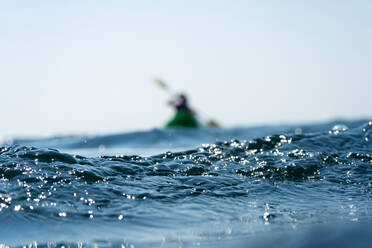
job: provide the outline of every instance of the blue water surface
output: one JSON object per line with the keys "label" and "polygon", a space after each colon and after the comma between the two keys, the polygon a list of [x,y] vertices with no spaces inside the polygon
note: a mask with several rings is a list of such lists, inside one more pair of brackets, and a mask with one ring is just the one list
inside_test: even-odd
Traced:
{"label": "blue water surface", "polygon": [[340,247],[371,247],[372,207],[371,201],[372,185],[372,122],[368,120],[356,120],[303,125],[287,125],[224,129],[205,128],[199,129],[156,129],[148,131],[96,136],[70,136],[28,139],[17,138],[3,143],[0,148],[0,246],[62,247],[279,247]]}

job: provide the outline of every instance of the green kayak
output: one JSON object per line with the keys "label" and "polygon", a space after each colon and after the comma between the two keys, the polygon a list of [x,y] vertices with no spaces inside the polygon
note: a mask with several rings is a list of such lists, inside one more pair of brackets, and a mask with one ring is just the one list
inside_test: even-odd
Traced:
{"label": "green kayak", "polygon": [[197,120],[194,116],[193,114],[186,110],[178,110],[175,115],[166,125],[166,127],[190,127],[195,128],[199,127],[199,124]]}

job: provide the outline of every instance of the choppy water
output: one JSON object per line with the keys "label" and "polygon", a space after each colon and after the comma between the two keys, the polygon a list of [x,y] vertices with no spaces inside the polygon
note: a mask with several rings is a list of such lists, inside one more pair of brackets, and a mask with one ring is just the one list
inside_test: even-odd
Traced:
{"label": "choppy water", "polygon": [[228,129],[180,129],[158,130],[102,136],[84,136],[56,137],[45,139],[16,139],[4,143],[0,149],[0,246],[63,246],[82,247],[86,246],[121,247],[261,247],[273,246],[288,247],[371,247],[372,207],[371,201],[372,187],[372,122],[367,120],[357,121],[343,121],[313,125],[259,127]]}

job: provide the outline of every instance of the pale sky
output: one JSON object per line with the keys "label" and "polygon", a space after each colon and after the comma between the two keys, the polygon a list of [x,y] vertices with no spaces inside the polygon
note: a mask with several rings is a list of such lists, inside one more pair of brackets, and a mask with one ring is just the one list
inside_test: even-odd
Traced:
{"label": "pale sky", "polygon": [[157,88],[152,79],[157,76],[165,80],[176,91],[185,91],[190,97],[191,105],[204,116],[216,118],[226,127],[284,123],[325,121],[336,118],[372,118],[371,100],[372,86],[372,0],[314,0],[310,1],[286,0],[249,1],[245,0],[227,1],[208,0],[166,1],[81,0],[71,1],[16,1],[0,0],[0,114],[1,118],[0,137],[90,133],[111,133],[144,130],[162,126],[172,115],[172,111],[166,104],[168,97],[166,93]]}

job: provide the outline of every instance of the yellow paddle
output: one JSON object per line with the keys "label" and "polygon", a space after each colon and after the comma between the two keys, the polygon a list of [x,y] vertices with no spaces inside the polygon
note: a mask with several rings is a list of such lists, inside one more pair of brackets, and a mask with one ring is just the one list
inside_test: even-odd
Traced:
{"label": "yellow paddle", "polygon": [[161,88],[168,91],[169,89],[168,85],[163,81],[159,78],[154,78],[155,83]]}

